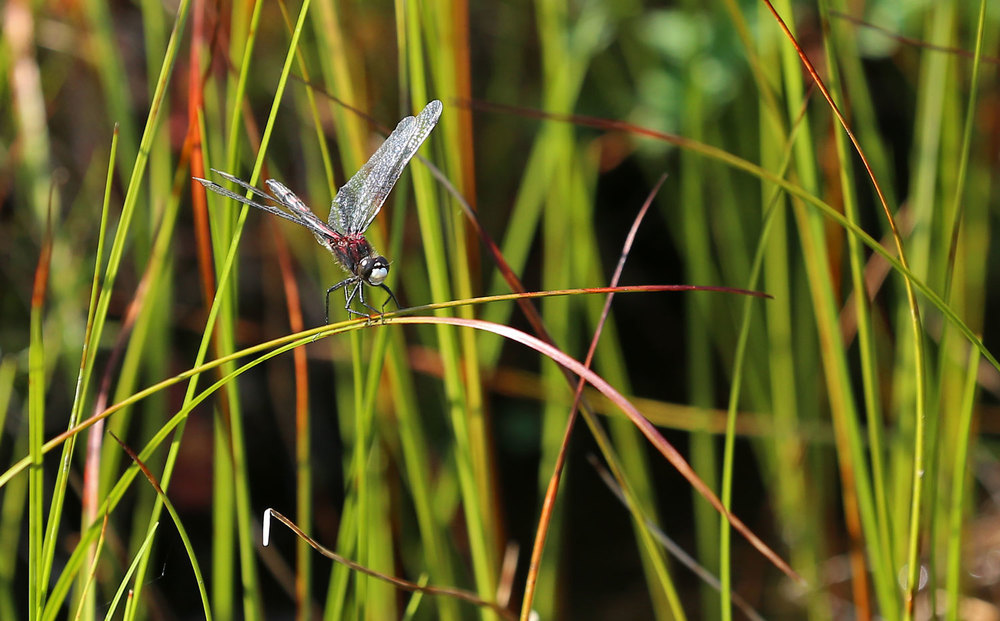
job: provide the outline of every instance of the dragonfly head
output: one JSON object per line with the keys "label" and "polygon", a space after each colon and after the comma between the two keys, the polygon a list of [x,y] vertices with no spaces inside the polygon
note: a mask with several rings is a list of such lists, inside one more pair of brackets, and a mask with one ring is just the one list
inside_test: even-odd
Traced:
{"label": "dragonfly head", "polygon": [[368,283],[375,286],[381,285],[388,275],[389,269],[389,264],[388,260],[381,256],[375,256],[373,257],[365,257],[360,263],[360,272],[363,279]]}

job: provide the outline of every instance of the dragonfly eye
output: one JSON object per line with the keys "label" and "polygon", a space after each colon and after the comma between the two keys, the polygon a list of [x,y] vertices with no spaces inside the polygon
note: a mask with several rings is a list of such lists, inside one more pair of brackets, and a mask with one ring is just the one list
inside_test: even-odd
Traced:
{"label": "dragonfly eye", "polygon": [[379,256],[367,262],[362,266],[364,275],[366,281],[373,285],[380,285],[387,277],[389,270],[389,262],[383,257]]}

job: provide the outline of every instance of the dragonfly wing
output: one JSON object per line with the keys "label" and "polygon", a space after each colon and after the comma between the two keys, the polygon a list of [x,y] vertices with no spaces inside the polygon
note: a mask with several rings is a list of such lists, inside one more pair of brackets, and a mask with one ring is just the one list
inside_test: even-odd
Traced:
{"label": "dragonfly wing", "polygon": [[281,204],[290,210],[294,216],[298,218],[299,222],[314,232],[330,237],[334,236],[334,232],[307,207],[304,202],[282,183],[273,179],[269,179],[265,183]]}
{"label": "dragonfly wing", "polygon": [[329,223],[346,234],[360,234],[366,230],[381,208],[386,198],[407,164],[438,122],[442,109],[441,101],[433,100],[415,117],[406,117],[400,121],[396,128],[362,168],[341,188],[333,202]]}
{"label": "dragonfly wing", "polygon": [[[193,179],[199,182],[207,189],[245,205],[254,207],[304,226],[309,226],[301,218],[274,206],[256,202],[206,179],[194,177]],[[212,169],[220,175],[257,195],[286,207],[291,208],[275,197],[271,196],[232,176]]]}

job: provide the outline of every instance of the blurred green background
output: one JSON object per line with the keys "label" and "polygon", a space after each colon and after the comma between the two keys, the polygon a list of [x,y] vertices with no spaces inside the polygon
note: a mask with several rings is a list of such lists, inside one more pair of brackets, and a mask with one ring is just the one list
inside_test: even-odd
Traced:
{"label": "blurred green background", "polygon": [[[766,3],[513,2],[133,2],[5,0],[0,44],[0,618],[283,619],[499,619],[501,612],[447,595],[409,592],[335,563],[280,526],[260,547],[261,514],[273,507],[326,547],[382,575],[471,592],[516,616],[535,609],[542,619],[885,618],[999,619],[996,424],[1000,377],[988,321],[998,302],[989,269],[1000,259],[989,241],[998,203],[1000,7],[986,2],[776,2],[786,34]],[[547,356],[507,338],[446,323],[475,318],[538,334],[521,307],[509,300],[411,312],[446,324],[348,323],[316,340],[269,342],[323,324],[323,292],[344,275],[306,230],[212,194],[190,180],[215,167],[256,183],[279,178],[324,218],[336,189],[365,162],[391,127],[433,98],[445,103],[441,122],[419,153],[437,169],[413,160],[368,235],[392,264],[389,283],[404,308],[511,292],[512,274],[530,291],[607,286],[632,223],[662,174],[668,175],[639,230],[620,284],[689,284],[765,291],[769,299],[706,291],[618,294],[591,367],[653,423],[713,492],[802,578],[796,582],[740,536],[614,404],[589,389],[571,439],[540,566],[528,572],[542,505],[570,417],[575,386]],[[579,294],[532,300],[555,347],[581,362],[600,323],[603,295]],[[168,507],[109,432],[134,449],[171,502]],[[608,463],[631,500],[623,503],[601,478]],[[833,101],[861,147],[862,159],[833,110]],[[474,209],[483,237],[459,204]],[[331,322],[348,319],[335,302]]]}

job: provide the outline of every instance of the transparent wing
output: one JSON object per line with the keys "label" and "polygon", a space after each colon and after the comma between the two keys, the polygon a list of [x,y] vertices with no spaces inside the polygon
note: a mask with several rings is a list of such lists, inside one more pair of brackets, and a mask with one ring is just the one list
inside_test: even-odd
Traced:
{"label": "transparent wing", "polygon": [[406,117],[400,121],[395,129],[361,169],[341,188],[333,201],[329,218],[329,225],[345,234],[360,234],[366,230],[381,208],[386,198],[407,164],[436,125],[441,115],[442,103],[434,99],[415,117]]}
{"label": "transparent wing", "polygon": [[329,227],[310,211],[298,197],[282,184],[271,179],[266,182],[274,195],[269,194],[232,175],[216,169],[210,169],[215,173],[227,180],[249,191],[255,195],[273,202],[288,210],[288,212],[276,206],[256,202],[206,179],[194,177],[194,179],[213,192],[232,199],[245,205],[251,206],[306,227],[315,233],[321,233],[328,236],[333,234]]}
{"label": "transparent wing", "polygon": [[311,211],[294,193],[281,183],[273,179],[269,179],[265,183],[271,191],[274,196],[279,199],[278,202],[287,208],[292,211],[293,215],[299,218],[301,223],[315,232],[323,233],[328,236],[335,235],[331,228]]}

